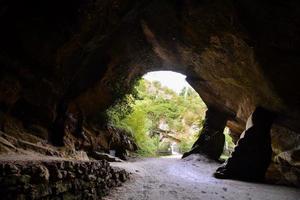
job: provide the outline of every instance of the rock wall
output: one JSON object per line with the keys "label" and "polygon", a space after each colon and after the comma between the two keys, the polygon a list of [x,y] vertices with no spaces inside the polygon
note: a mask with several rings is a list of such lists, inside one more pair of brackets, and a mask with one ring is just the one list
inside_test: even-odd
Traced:
{"label": "rock wall", "polygon": [[[2,0],[0,14],[1,31],[0,36],[0,109],[2,114],[12,116],[22,121],[24,127],[42,127],[42,137],[48,135],[47,143],[59,146],[65,145],[64,137],[70,132],[77,142],[82,140],[81,125],[93,112],[104,111],[117,99],[129,91],[135,80],[148,71],[161,70],[171,70],[187,74],[187,79],[208,106],[214,107],[223,113],[233,116],[227,124],[237,137],[244,130],[246,120],[258,105],[278,114],[274,126],[281,127],[271,139],[274,145],[278,136],[288,134],[288,142],[296,141],[300,132],[300,116],[299,51],[300,3],[295,0],[284,1],[236,0],[213,0],[209,1],[187,0],[180,1],[166,0],[138,0],[131,1],[123,0],[107,1],[99,0],[71,1],[47,0],[42,2],[37,0],[24,1],[20,0]],[[299,143],[288,151],[297,152]],[[1,118],[0,125],[3,132],[4,123]],[[277,155],[284,151],[279,152],[273,148]],[[286,156],[280,157],[288,161]]]}
{"label": "rock wall", "polygon": [[21,154],[25,155],[34,154],[49,156],[61,157],[79,159],[87,159],[87,154],[91,154],[95,151],[109,153],[110,150],[115,150],[117,156],[121,157],[121,159],[126,159],[127,152],[133,152],[137,150],[137,147],[132,137],[131,138],[129,133],[124,130],[119,129],[109,126],[94,126],[86,124],[82,129],[82,135],[72,134],[68,122],[66,126],[66,131],[63,136],[64,147],[57,147],[52,145],[49,141],[49,130],[39,125],[32,125],[25,127],[22,121],[11,116],[0,114],[0,118],[2,118],[3,127],[2,132],[0,129],[0,156],[8,154]]}
{"label": "rock wall", "polygon": [[272,148],[273,152],[272,161],[273,161],[269,167],[266,177],[269,182],[281,184],[285,184],[292,185],[300,187],[300,169],[299,171],[300,164],[299,159],[300,161],[300,156],[299,152],[300,146],[299,147],[300,138],[299,134],[285,128],[277,126],[273,126],[271,130],[272,144]]}
{"label": "rock wall", "polygon": [[19,161],[5,161],[1,160],[0,167],[0,192],[1,198],[11,200],[20,199],[99,199],[108,193],[109,189],[113,187],[119,186],[128,179],[129,174],[123,170],[111,168],[107,161],[84,161],[64,160],[52,160],[44,161],[37,160],[31,161],[27,160]]}

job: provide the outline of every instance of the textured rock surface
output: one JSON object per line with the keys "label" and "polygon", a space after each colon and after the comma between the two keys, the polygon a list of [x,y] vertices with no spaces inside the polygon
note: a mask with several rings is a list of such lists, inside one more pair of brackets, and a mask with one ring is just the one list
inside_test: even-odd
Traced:
{"label": "textured rock surface", "polygon": [[104,161],[84,161],[61,160],[39,161],[40,160],[30,161],[26,160],[20,161],[6,161],[0,160],[0,194],[2,199],[86,199],[99,199],[108,193],[109,189],[113,187],[119,186],[127,179],[129,174],[123,170],[111,168],[108,162]]}
{"label": "textured rock surface", "polygon": [[300,136],[299,134],[285,128],[276,126],[273,126],[271,130],[272,142],[272,147],[273,151],[272,162],[267,172],[266,177],[269,182],[273,182],[280,184],[291,184],[300,187],[300,159],[299,154],[300,150],[299,142],[300,144]]}
{"label": "textured rock surface", "polygon": [[252,181],[263,181],[265,178],[265,174],[271,161],[272,150],[271,146],[271,142],[270,129],[272,124],[275,117],[273,113],[262,108],[258,106],[248,120],[246,129],[239,140],[231,156],[224,165],[217,169],[214,177],[221,178],[231,178]]}
{"label": "textured rock surface", "polygon": [[[41,127],[39,135],[55,145],[64,145],[64,136],[73,135],[78,142],[83,138],[80,125],[85,117],[96,111],[104,110],[127,91],[135,80],[146,72],[156,70],[172,70],[184,73],[190,83],[200,95],[206,104],[235,117],[228,124],[235,135],[241,134],[247,119],[257,105],[275,112],[279,116],[274,125],[281,127],[279,135],[289,134],[289,141],[295,141],[300,132],[300,89],[299,78],[300,16],[299,1],[294,0],[284,1],[276,1],[246,0],[242,1],[220,0],[203,1],[193,0],[180,1],[166,0],[126,0],[104,1],[100,0],[70,1],[48,0],[44,1],[32,0],[27,1],[17,0],[2,0],[0,12],[1,31],[0,36],[0,107],[1,113],[13,115],[22,121],[25,127]],[[3,120],[0,118],[0,126],[3,132]]]}
{"label": "textured rock surface", "polygon": [[102,128],[90,127],[83,127],[83,137],[79,137],[71,132],[67,126],[63,140],[65,145],[64,147],[56,147],[52,145],[44,135],[48,135],[49,131],[41,126],[33,125],[29,127],[25,128],[23,122],[17,119],[9,116],[3,116],[4,120],[3,125],[3,132],[0,130],[0,155],[11,154],[20,154],[29,155],[33,153],[41,155],[81,159],[87,159],[87,155],[95,151],[106,152],[112,150],[116,151],[116,155],[122,159],[126,159],[127,151],[134,151],[138,149],[132,138],[129,137],[127,132],[113,127],[107,126]]}
{"label": "textured rock surface", "polygon": [[103,153],[101,153],[96,151],[94,152],[90,155],[90,156],[95,159],[98,160],[105,160],[109,162],[122,162],[122,160],[116,157],[109,154]]}
{"label": "textured rock surface", "polygon": [[201,133],[199,137],[193,145],[191,151],[184,153],[183,158],[186,157],[191,154],[195,154],[196,153],[201,154],[201,153],[206,155],[210,158],[214,160],[218,160],[221,155],[222,154],[225,142],[225,136],[223,133],[227,121],[229,117],[225,114],[218,111],[211,107],[208,107],[208,109],[206,112],[204,124]]}

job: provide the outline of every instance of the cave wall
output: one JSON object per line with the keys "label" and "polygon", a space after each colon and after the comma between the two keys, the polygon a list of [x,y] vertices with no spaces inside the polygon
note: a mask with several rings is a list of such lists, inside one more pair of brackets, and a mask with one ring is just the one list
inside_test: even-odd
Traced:
{"label": "cave wall", "polygon": [[[244,130],[245,122],[256,106],[261,106],[279,115],[272,130],[274,162],[279,154],[286,152],[293,152],[299,148],[299,142],[292,146],[283,147],[287,141],[296,141],[300,132],[300,86],[298,81],[300,59],[298,51],[300,44],[299,32],[300,18],[300,7],[298,1],[238,1],[225,0],[200,1],[192,0],[172,1],[146,0],[134,1],[120,0],[110,1],[106,0],[46,1],[30,0],[25,2],[20,0],[2,0],[0,14],[1,31],[0,36],[0,104],[1,116],[13,116],[21,120],[26,127],[37,125],[46,128],[50,136],[54,134],[63,135],[65,130],[59,124],[66,114],[70,105],[77,105],[83,116],[89,116],[95,111],[105,110],[117,99],[129,91],[135,80],[148,71],[161,70],[172,70],[186,74],[188,82],[194,87],[205,103],[231,116],[227,124],[235,135],[239,135]],[[6,117],[0,117],[1,130],[6,124]],[[278,140],[279,135],[285,135],[285,141]],[[299,166],[294,163],[288,162],[287,166]]]}
{"label": "cave wall", "polygon": [[21,163],[15,163],[9,160],[0,164],[0,186],[1,184],[0,195],[6,199],[94,199],[92,200],[100,199],[108,193],[110,188],[119,186],[128,179],[129,175],[125,170],[111,168],[107,161],[103,161],[99,162],[95,161],[87,161],[55,160],[48,161],[42,160],[32,160]]}

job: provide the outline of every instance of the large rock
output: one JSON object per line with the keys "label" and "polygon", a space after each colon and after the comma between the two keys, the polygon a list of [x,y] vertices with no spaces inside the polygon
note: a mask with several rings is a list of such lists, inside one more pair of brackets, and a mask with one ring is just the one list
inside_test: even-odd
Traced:
{"label": "large rock", "polygon": [[221,155],[223,152],[225,141],[225,136],[223,133],[227,120],[229,116],[225,114],[218,111],[211,107],[208,107],[208,109],[206,112],[204,124],[201,132],[199,137],[195,143],[193,145],[191,150],[190,151],[183,154],[183,158],[188,156],[192,154],[203,154],[214,160],[218,160]]}
{"label": "large rock", "polygon": [[248,120],[246,129],[239,140],[231,156],[222,167],[218,168],[215,174],[215,177],[220,178],[229,178],[245,180],[252,181],[263,181],[265,177],[265,174],[270,163],[272,154],[271,143],[270,129],[272,124],[275,117],[274,113],[273,113],[258,106]]}

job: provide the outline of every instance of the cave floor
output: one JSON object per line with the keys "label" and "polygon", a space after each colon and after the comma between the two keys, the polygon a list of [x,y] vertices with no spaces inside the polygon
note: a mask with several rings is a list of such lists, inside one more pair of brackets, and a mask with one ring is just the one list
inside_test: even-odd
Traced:
{"label": "cave floor", "polygon": [[296,188],[283,186],[244,182],[232,180],[222,180],[216,179],[211,175],[220,164],[209,162],[198,156],[193,155],[182,161],[179,156],[175,156],[155,158],[148,158],[139,160],[132,162],[112,163],[112,166],[123,168],[132,173],[131,179],[121,187],[113,189],[109,195],[104,198],[106,200],[172,200],[176,199],[185,200],[206,200],[211,199],[216,200],[220,199],[245,200],[264,200],[268,199],[273,200],[295,200],[300,199],[300,190]]}

